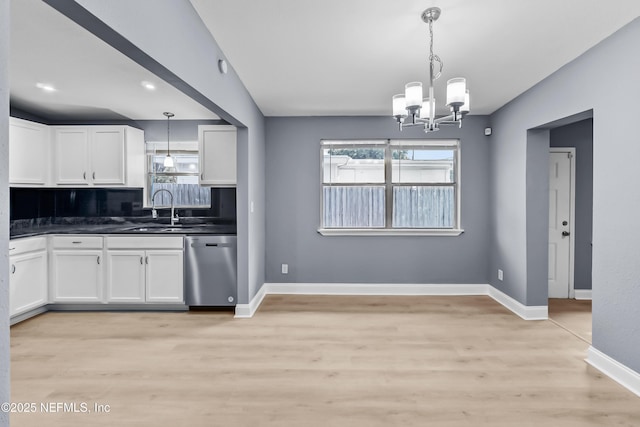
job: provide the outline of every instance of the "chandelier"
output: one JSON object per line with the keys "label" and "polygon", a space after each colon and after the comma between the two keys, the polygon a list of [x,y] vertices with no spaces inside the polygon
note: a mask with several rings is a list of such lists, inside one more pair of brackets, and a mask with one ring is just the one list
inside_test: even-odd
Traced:
{"label": "chandelier", "polygon": [[452,113],[444,117],[435,118],[435,112],[434,81],[441,76],[443,68],[443,62],[433,51],[433,22],[437,20],[441,13],[441,8],[432,7],[424,10],[421,16],[423,21],[429,25],[430,44],[429,67],[429,80],[428,97],[423,99],[423,88],[421,82],[410,82],[405,85],[405,93],[394,95],[392,99],[393,115],[399,126],[401,132],[404,126],[411,126],[424,125],[425,132],[438,131],[440,125],[455,125],[462,126],[462,119],[469,111],[469,92],[466,88],[466,79],[460,77],[447,80],[446,103]]}

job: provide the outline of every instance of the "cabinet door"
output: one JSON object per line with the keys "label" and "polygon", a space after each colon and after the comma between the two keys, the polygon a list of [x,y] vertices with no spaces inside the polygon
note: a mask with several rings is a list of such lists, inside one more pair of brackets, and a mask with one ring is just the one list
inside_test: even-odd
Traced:
{"label": "cabinet door", "polygon": [[144,251],[107,251],[107,301],[112,302],[139,302],[141,303],[145,301],[145,255]]}
{"label": "cabinet door", "polygon": [[109,184],[125,184],[125,131],[123,127],[99,127],[97,128],[90,128],[91,152],[91,178],[94,185]]}
{"label": "cabinet door", "polygon": [[183,289],[183,250],[150,250],[146,252],[148,264],[146,270],[146,302],[184,302]]}
{"label": "cabinet door", "polygon": [[18,184],[43,185],[47,183],[49,167],[49,131],[47,126],[22,120],[10,118],[9,139],[10,148],[9,153],[10,158],[9,163],[9,176],[10,184]]}
{"label": "cabinet door", "polygon": [[47,252],[39,252],[21,255],[17,255],[10,258],[10,315],[19,314],[44,305],[47,303]]}
{"label": "cabinet door", "polygon": [[87,128],[82,127],[78,128],[59,128],[55,129],[55,155],[56,159],[55,180],[56,184],[79,184],[84,185],[88,184],[87,176],[88,172],[87,168],[88,156],[88,133]]}
{"label": "cabinet door", "polygon": [[199,182],[201,185],[218,186],[235,186],[237,181],[237,173],[236,166],[237,162],[236,137],[236,129],[231,126],[199,126],[199,156],[200,178]]}
{"label": "cabinet door", "polygon": [[71,250],[67,251],[61,250],[52,252],[52,271],[51,282],[52,299],[57,302],[102,302],[102,251],[98,250]]}

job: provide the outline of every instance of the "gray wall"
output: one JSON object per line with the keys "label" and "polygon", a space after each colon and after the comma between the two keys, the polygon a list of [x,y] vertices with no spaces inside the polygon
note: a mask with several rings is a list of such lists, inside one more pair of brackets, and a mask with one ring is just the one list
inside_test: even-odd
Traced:
{"label": "gray wall", "polygon": [[[10,402],[10,364],[9,299],[9,271],[8,254],[9,222],[9,189],[8,172],[9,166],[8,143],[9,91],[8,62],[9,58],[9,0],[0,0],[0,157],[2,164],[0,168],[0,296],[0,402]],[[0,410],[0,426],[9,426],[9,414]]]}
{"label": "gray wall", "polygon": [[592,245],[593,201],[593,119],[588,119],[573,124],[564,126],[551,130],[550,147],[572,147],[576,148],[575,167],[575,215],[574,232],[575,240],[574,263],[574,288],[579,289],[592,289]]}
{"label": "gray wall", "polygon": [[[408,129],[400,134],[392,117],[323,117],[267,118],[267,221],[266,276],[267,282],[368,283],[488,283],[487,249],[489,244],[489,140],[484,134],[484,128],[489,124],[486,116],[467,116],[462,129],[448,128],[427,135],[419,128]],[[389,138],[461,138],[461,222],[465,232],[456,237],[414,236],[409,237],[393,236],[322,236],[317,233],[320,221],[320,140],[324,138],[328,139]],[[281,263],[289,263],[289,275],[281,274]]]}
{"label": "gray wall", "polygon": [[[593,347],[635,370],[640,372],[640,326],[637,303],[640,299],[640,264],[637,259],[637,243],[640,239],[640,224],[637,220],[640,202],[635,184],[640,182],[640,170],[637,166],[640,150],[637,128],[638,107],[633,94],[640,93],[640,55],[634,55],[640,35],[640,17],[575,60],[565,66],[493,114],[491,118],[494,131],[491,142],[491,187],[494,206],[491,212],[492,234],[491,284],[526,305],[546,305],[547,283],[528,283],[527,241],[537,233],[548,233],[538,227],[528,227],[527,222],[536,220],[528,217],[527,206],[527,131],[582,112],[593,109]],[[505,270],[505,282],[499,282],[493,273],[498,267]],[[540,180],[548,174],[548,166],[539,171]],[[547,262],[540,262],[535,268],[547,269]]]}
{"label": "gray wall", "polygon": [[[193,7],[188,0],[165,1],[145,0],[112,0],[107,2],[100,0],[44,0],[100,38],[208,108],[226,121],[238,127],[238,178],[237,193],[238,215],[238,303],[247,303],[257,292],[264,282],[265,219],[264,196],[264,164],[265,158],[264,117],[256,105],[230,64],[229,71],[226,75],[219,73],[217,63],[224,55]],[[254,211],[250,214],[250,206],[253,201]]]}
{"label": "gray wall", "polygon": [[[526,154],[527,158],[526,177],[526,212],[527,216],[526,227],[526,257],[526,277],[527,283],[526,296],[527,300],[536,305],[547,305],[547,292],[540,292],[548,289],[548,268],[540,268],[541,265],[548,266],[549,193],[549,145],[550,131],[546,129],[535,129],[527,132],[527,139]],[[508,282],[512,280],[512,276],[505,273],[504,279]]]}

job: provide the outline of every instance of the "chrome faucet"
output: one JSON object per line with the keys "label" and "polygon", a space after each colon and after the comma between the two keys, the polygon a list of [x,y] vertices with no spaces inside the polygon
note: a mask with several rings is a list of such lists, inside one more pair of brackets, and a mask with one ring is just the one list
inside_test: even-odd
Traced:
{"label": "chrome faucet", "polygon": [[175,214],[174,197],[171,191],[167,189],[162,188],[155,191],[152,196],[151,200],[152,204],[152,217],[155,219],[159,216],[155,207],[155,196],[159,193],[164,191],[168,193],[170,197],[170,204],[171,202],[170,210],[171,208],[170,217],[170,223],[172,227],[175,223],[179,221],[179,217]]}

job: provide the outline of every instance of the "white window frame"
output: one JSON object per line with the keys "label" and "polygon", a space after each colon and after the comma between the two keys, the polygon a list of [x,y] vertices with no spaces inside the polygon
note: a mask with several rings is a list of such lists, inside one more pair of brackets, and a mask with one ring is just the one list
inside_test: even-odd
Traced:
{"label": "white window frame", "polygon": [[[163,155],[167,155],[166,142],[153,142],[147,141],[145,153],[145,182],[143,191],[144,203],[144,208],[151,208],[151,199],[152,195],[150,191],[151,187],[151,181],[156,174],[151,169],[153,156]],[[199,158],[198,141],[179,141],[171,143],[170,154],[184,154],[193,155]],[[191,172],[181,172],[163,173],[160,175],[169,176],[194,176],[199,177],[201,166],[198,161],[198,170]],[[212,206],[200,205],[175,205],[176,209],[208,209]]]}
{"label": "white window frame", "polygon": [[[318,233],[325,236],[458,236],[465,231],[461,226],[461,180],[460,143],[459,139],[379,139],[369,140],[320,140],[320,212]],[[324,219],[324,204],[323,189],[326,185],[323,180],[324,168],[324,151],[328,146],[350,148],[360,146],[367,147],[380,146],[385,148],[384,162],[385,166],[385,183],[359,183],[350,185],[373,186],[381,185],[385,187],[385,228],[325,228],[323,223]],[[454,183],[446,185],[454,188],[455,207],[454,218],[455,223],[453,228],[392,228],[393,186],[412,185],[407,183],[393,183],[391,166],[392,156],[392,150],[397,148],[420,149],[454,149]],[[430,186],[430,183],[416,183],[415,185]]]}

